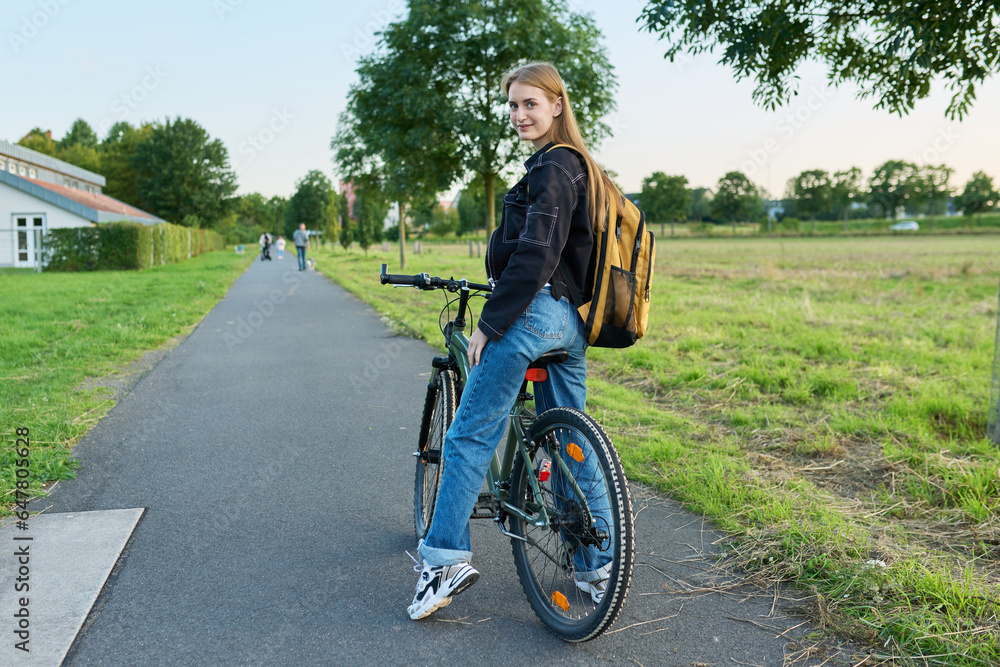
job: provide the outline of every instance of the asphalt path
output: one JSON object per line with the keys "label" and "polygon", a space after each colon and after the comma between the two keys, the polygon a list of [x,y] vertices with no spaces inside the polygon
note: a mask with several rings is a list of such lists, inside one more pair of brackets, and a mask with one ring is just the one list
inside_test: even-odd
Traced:
{"label": "asphalt path", "polygon": [[[789,610],[785,594],[739,586],[710,570],[718,534],[670,501],[637,488],[637,555],[634,581],[624,611],[612,631],[587,644],[569,645],[552,636],[531,612],[515,573],[508,542],[490,521],[473,522],[474,565],[482,572],[478,583],[428,620],[413,623],[405,613],[417,578],[406,550],[414,551],[412,510],[414,451],[432,349],[426,343],[393,335],[375,312],[314,271],[296,272],[294,258],[254,263],[185,341],[168,353],[78,445],[79,477],[58,485],[46,503],[54,513],[139,507],[147,510],[66,658],[69,665],[270,665],[501,664],[778,665],[812,643],[801,636],[813,629]],[[822,652],[795,664],[821,665],[831,656]]]}

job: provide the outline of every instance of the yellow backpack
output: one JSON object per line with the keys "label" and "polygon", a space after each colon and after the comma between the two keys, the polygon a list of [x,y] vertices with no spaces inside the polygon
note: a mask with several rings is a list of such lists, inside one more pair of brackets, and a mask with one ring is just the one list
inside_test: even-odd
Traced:
{"label": "yellow backpack", "polygon": [[[585,303],[569,279],[564,281],[571,292],[571,300],[582,316],[589,345],[596,347],[619,348],[629,347],[645,334],[648,321],[651,282],[655,258],[654,237],[645,225],[644,214],[617,189],[609,193],[610,215],[604,230],[596,233],[592,257],[594,281],[591,300]],[[559,144],[551,148],[564,147],[575,151],[571,145]],[[562,271],[561,263],[557,270]]]}

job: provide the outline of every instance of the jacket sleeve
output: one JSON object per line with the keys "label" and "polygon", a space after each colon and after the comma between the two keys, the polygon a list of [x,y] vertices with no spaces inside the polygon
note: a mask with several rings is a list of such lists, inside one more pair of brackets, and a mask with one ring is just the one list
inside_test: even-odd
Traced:
{"label": "jacket sleeve", "polygon": [[478,326],[490,340],[497,341],[526,309],[534,297],[553,275],[569,235],[572,216],[577,200],[577,189],[568,170],[547,154],[528,176],[528,191],[525,224],[518,238],[518,244],[481,313]]}

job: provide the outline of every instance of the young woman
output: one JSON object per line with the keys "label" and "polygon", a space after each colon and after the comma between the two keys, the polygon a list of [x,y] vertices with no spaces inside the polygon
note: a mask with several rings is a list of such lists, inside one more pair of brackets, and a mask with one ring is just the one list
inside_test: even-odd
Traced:
{"label": "young woman", "polygon": [[[567,361],[549,366],[549,380],[533,386],[538,413],[557,405],[584,409],[586,394],[586,361],[582,319],[569,300],[568,280],[586,298],[593,275],[588,276],[595,229],[607,218],[608,198],[617,190],[586,150],[562,79],[552,64],[537,62],[508,71],[502,82],[509,100],[510,120],[520,139],[531,142],[536,151],[525,164],[527,175],[505,195],[502,222],[489,240],[485,268],[495,287],[471,336],[468,353],[471,370],[455,418],[446,436],[442,477],[431,528],[418,547],[420,576],[408,615],[416,621],[451,603],[451,598],[476,582],[479,573],[471,566],[469,520],[491,457],[504,432],[507,415],[515,400],[529,363],[548,351],[565,347],[570,353]],[[586,558],[582,553],[577,556],[577,586],[600,602],[608,575],[601,568],[609,559]],[[552,148],[556,144],[568,144],[574,148]]]}

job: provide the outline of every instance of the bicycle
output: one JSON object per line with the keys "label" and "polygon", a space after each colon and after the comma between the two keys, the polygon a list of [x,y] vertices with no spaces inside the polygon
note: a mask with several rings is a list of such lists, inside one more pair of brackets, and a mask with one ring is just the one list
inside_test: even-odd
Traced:
{"label": "bicycle", "polygon": [[[486,491],[479,494],[471,519],[492,519],[510,540],[518,576],[533,611],[548,629],[567,642],[589,641],[609,629],[621,611],[630,585],[634,556],[634,530],[630,490],[618,455],[609,437],[592,417],[574,408],[557,407],[537,416],[527,404],[534,399],[527,389],[527,384],[547,381],[547,366],[567,359],[567,350],[553,350],[531,363],[510,414],[505,448],[491,460],[486,478]],[[432,522],[443,463],[442,448],[469,374],[467,324],[470,298],[487,298],[492,286],[460,279],[431,277],[427,274],[390,275],[382,263],[380,283],[429,290],[444,290],[457,297],[445,296],[448,321],[440,326],[449,354],[433,358],[420,428],[415,474],[414,519],[416,538],[424,538]],[[608,575],[604,595],[597,595],[593,583],[580,578],[596,572]],[[457,302],[457,316],[449,320],[451,307]]]}

